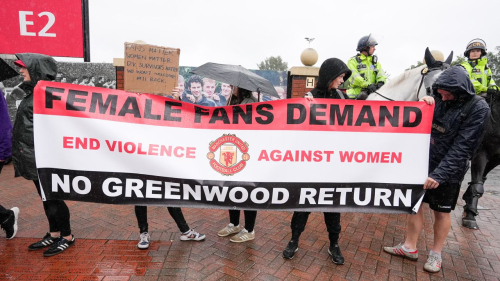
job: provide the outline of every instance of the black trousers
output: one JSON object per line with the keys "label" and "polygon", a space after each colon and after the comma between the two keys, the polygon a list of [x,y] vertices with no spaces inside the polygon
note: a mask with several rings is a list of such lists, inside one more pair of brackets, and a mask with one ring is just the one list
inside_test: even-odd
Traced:
{"label": "black trousers", "polygon": [[[189,231],[190,229],[183,215],[181,208],[175,207],[167,207],[168,212],[172,217],[177,225],[179,229],[182,233]],[[135,206],[135,212],[138,223],[139,228],[141,233],[148,232],[147,206]]]}
{"label": "black trousers", "polygon": [[[339,233],[341,232],[340,217],[340,213],[324,212],[324,218],[327,230],[329,234],[330,241],[334,240],[338,240]],[[304,231],[310,212],[294,212],[291,222],[292,239],[299,239],[301,233]]]}
{"label": "black trousers", "polygon": [[[248,232],[252,232],[254,229],[255,223],[256,221],[257,211],[248,210],[244,210],[245,222],[245,228]],[[231,223],[236,226],[239,225],[240,214],[240,210],[229,210],[230,222]]]}
{"label": "black trousers", "polygon": [[9,219],[13,212],[11,210],[5,209],[1,204],[0,207],[0,223],[4,223],[5,222]]}
{"label": "black trousers", "polygon": [[[49,226],[50,232],[60,232],[60,236],[67,236],[71,235],[70,218],[70,213],[68,208],[66,204],[63,200],[49,200],[45,201],[42,201],[45,213],[47,218],[49,222]],[[41,198],[41,189],[40,185],[38,181],[34,181],[38,193]]]}

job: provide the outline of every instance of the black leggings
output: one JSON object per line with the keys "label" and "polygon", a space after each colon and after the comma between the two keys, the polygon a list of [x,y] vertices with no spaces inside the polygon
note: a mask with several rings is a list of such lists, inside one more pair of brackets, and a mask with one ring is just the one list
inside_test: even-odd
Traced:
{"label": "black leggings", "polygon": [[[327,229],[329,236],[330,241],[336,242],[338,239],[340,231],[341,233],[340,217],[340,213],[324,212],[324,218]],[[291,223],[292,236],[292,240],[298,240],[301,234],[304,230],[309,216],[310,212],[294,212]]]}
{"label": "black leggings", "polygon": [[[168,211],[182,233],[189,231],[190,229],[183,215],[181,208],[175,207],[167,207]],[[141,233],[148,232],[147,206],[135,206],[135,212],[138,223],[139,228]]]}
{"label": "black leggings", "polygon": [[[60,232],[60,236],[67,236],[71,235],[70,218],[70,213],[68,208],[66,204],[63,200],[49,200],[45,201],[42,201],[45,213],[49,223],[50,232]],[[40,185],[38,181],[33,181],[37,189],[38,194],[39,194],[41,198],[41,189]]]}
{"label": "black leggings", "polygon": [[[257,211],[248,210],[244,210],[245,222],[245,228],[248,232],[252,232],[254,229],[255,223],[256,221]],[[240,212],[240,210],[229,210],[230,223],[231,223],[236,226],[240,225],[239,224]]]}

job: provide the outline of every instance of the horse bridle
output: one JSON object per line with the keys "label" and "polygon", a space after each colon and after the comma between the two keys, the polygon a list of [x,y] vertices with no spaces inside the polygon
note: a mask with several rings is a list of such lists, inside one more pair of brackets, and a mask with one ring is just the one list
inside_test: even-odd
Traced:
{"label": "horse bridle", "polygon": [[419,101],[419,93],[422,86],[424,82],[425,78],[425,76],[426,76],[428,72],[428,68],[427,67],[423,69],[422,68],[421,75],[422,77],[417,91],[416,94],[416,100]]}

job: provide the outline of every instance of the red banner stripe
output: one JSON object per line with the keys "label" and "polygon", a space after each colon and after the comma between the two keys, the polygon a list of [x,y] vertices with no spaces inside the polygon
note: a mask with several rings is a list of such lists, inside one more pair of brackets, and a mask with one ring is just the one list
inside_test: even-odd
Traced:
{"label": "red banner stripe", "polygon": [[120,122],[197,129],[244,130],[297,130],[320,131],[365,132],[430,134],[434,107],[421,102],[401,102],[316,99],[312,102],[304,99],[288,99],[237,106],[217,107],[205,107],[166,98],[158,95],[129,93],[124,91],[52,82],[40,81],[35,89],[34,102],[34,114],[39,114],[98,119]]}

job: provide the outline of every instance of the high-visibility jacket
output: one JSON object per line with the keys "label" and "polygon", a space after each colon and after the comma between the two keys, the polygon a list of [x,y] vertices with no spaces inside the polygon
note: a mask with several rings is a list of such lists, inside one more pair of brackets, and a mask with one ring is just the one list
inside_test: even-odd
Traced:
{"label": "high-visibility jacket", "polygon": [[492,77],[492,73],[490,69],[487,64],[487,58],[485,55],[484,57],[476,60],[471,60],[463,62],[461,65],[466,69],[473,84],[476,94],[480,94],[486,92],[488,88],[493,87],[497,88],[495,83]]}
{"label": "high-visibility jacket", "polygon": [[348,68],[352,71],[352,75],[348,80],[348,86],[347,93],[350,98],[355,98],[360,94],[361,90],[367,88],[371,84],[376,84],[379,82],[385,82],[387,77],[385,73],[382,69],[380,64],[376,56],[366,56],[361,53],[351,58],[348,62]]}

